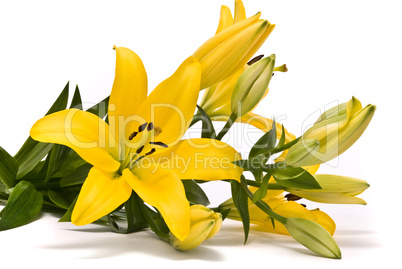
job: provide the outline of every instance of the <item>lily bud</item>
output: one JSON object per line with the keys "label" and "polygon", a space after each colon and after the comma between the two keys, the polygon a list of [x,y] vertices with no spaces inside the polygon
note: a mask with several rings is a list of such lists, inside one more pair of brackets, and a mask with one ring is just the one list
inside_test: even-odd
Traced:
{"label": "lily bud", "polygon": [[263,59],[252,65],[243,72],[239,78],[234,88],[231,99],[231,112],[239,117],[242,116],[252,110],[260,101],[265,95],[268,90],[268,86],[271,79],[272,75],[275,65],[275,55],[271,55],[271,56]]}
{"label": "lily bud", "polygon": [[222,223],[222,215],[204,206],[200,205],[194,205],[190,207],[190,217],[191,223],[189,236],[182,241],[181,241],[175,237],[171,232],[169,235],[170,239],[170,243],[177,249],[183,251],[192,249],[196,247],[200,244],[205,240],[211,238],[217,234],[221,227]]}
{"label": "lily bud", "polygon": [[307,166],[319,164],[330,161],[344,152],[354,144],[364,132],[372,118],[377,107],[370,104],[363,108],[360,102],[357,98],[353,97],[349,102],[342,104],[330,109],[321,115],[314,125],[304,133],[298,142],[290,148],[287,156],[285,160],[286,164],[295,167]]}
{"label": "lily bud", "polygon": [[366,181],[350,177],[323,174],[313,175],[317,181],[322,188],[322,189],[307,190],[303,189],[286,189],[286,191],[309,200],[322,203],[341,204],[367,204],[364,200],[355,196],[361,193],[369,187],[369,185]]}
{"label": "lily bud", "polygon": [[341,252],[337,244],[331,235],[323,227],[318,224],[303,218],[288,218],[284,224],[287,230],[292,237],[300,243],[312,251],[324,257],[340,259],[341,257]]}
{"label": "lily bud", "polygon": [[231,18],[230,11],[227,7],[224,7],[220,24],[216,35],[209,39],[194,52],[193,56],[200,61],[202,68],[201,90],[206,88],[230,76],[239,69],[243,67],[262,45],[269,35],[273,30],[275,26],[271,24],[266,20],[260,20],[260,13],[246,19],[243,5],[241,1],[236,1],[236,11],[234,20]]}

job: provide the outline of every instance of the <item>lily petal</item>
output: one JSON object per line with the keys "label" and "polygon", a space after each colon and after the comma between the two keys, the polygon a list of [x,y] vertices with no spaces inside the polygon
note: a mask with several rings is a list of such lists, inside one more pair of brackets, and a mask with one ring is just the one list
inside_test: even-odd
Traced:
{"label": "lily petal", "polygon": [[116,173],[104,172],[96,168],[92,168],[89,173],[82,187],[72,214],[72,223],[79,226],[91,223],[111,212],[128,200],[132,192],[132,188],[130,186],[125,180],[126,176],[116,177]]}
{"label": "lily petal", "polygon": [[[125,123],[130,120],[130,116],[135,115],[146,98],[147,96],[147,75],[143,64],[139,56],[129,49],[122,47],[113,47],[116,51],[116,64],[115,77],[112,90],[110,97],[108,114],[109,122],[113,128],[112,128],[115,133],[119,133],[127,137]],[[121,141],[123,138],[116,135]]]}
{"label": "lily petal", "polygon": [[185,194],[185,191],[182,183],[179,177],[174,173],[168,170],[156,167],[153,163],[146,166],[142,166],[138,169],[132,169],[133,173],[126,168],[123,172],[123,176],[134,190],[140,197],[145,202],[158,209],[170,230],[179,240],[183,240],[188,236],[190,229],[190,206]]}
{"label": "lily petal", "polygon": [[243,4],[242,0],[236,0],[235,3],[235,8],[234,23],[236,23],[238,22],[246,19],[246,15],[245,8]]}
{"label": "lily petal", "polygon": [[232,25],[233,25],[233,18],[230,10],[227,6],[223,5],[221,7],[219,24],[217,29],[216,34],[220,33],[222,31]]}
{"label": "lily petal", "polygon": [[[198,98],[201,78],[201,66],[197,59],[191,56],[184,61],[173,75],[158,85],[147,98],[137,114],[147,122],[153,122],[153,125],[160,128],[161,132],[156,139],[167,145],[173,145],[179,141],[186,131],[194,114]],[[137,128],[133,126],[133,131]]]}
{"label": "lily petal", "polygon": [[223,142],[217,140],[201,138],[197,138],[195,139],[187,139],[181,141],[173,147],[153,156],[151,160],[155,163],[159,163],[160,165],[169,169],[176,173],[180,179],[196,179],[209,181],[216,180],[231,179],[239,181],[242,173],[243,169],[231,162],[242,159],[240,155],[235,149]]}
{"label": "lily petal", "polygon": [[87,162],[105,171],[113,172],[118,170],[120,164],[118,161],[118,146],[117,141],[113,135],[109,133],[109,125],[97,116],[91,113],[76,109],[68,109],[51,114],[37,121],[31,129],[30,134],[33,139],[43,142],[61,144],[70,147],[80,155]]}

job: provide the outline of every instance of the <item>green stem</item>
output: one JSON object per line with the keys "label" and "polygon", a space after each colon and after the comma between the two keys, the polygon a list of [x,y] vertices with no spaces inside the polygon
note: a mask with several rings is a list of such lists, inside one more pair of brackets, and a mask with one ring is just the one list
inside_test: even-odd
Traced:
{"label": "green stem", "polygon": [[[276,183],[268,183],[268,190],[284,190],[284,187]],[[250,180],[246,179],[246,183],[248,186],[259,187],[261,186],[261,183],[254,180]]]}
{"label": "green stem", "polygon": [[238,117],[234,114],[232,113],[229,118],[222,130],[219,133],[216,138],[217,140],[221,140],[226,133],[227,133]]}
{"label": "green stem", "polygon": [[[287,218],[284,217],[276,213],[263,201],[259,200],[254,204],[262,210],[272,218],[283,224],[285,223]],[[253,201],[254,194],[253,196],[253,194],[249,189],[245,180],[241,180],[241,186],[251,200]]]}

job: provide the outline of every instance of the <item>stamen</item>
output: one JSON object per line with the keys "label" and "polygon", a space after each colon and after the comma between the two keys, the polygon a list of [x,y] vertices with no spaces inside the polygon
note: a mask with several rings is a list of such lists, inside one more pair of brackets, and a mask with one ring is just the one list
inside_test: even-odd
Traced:
{"label": "stamen", "polygon": [[154,126],[153,123],[154,122],[150,122],[147,127],[147,130],[150,131],[152,130]]}
{"label": "stamen", "polygon": [[144,145],[142,146],[141,147],[137,149],[136,153],[139,154],[140,154],[144,147]]}
{"label": "stamen", "polygon": [[296,201],[301,199],[302,198],[294,194],[290,193],[289,193],[285,195],[285,197],[287,200],[288,201]]}
{"label": "stamen", "polygon": [[145,123],[141,125],[138,127],[138,132],[140,132],[144,131],[148,124],[149,123]]}
{"label": "stamen", "polygon": [[162,129],[160,127],[156,126],[154,128],[154,135],[157,136],[162,132]]}
{"label": "stamen", "polygon": [[129,140],[132,140],[138,133],[139,132],[134,132],[129,136]]}
{"label": "stamen", "polygon": [[257,62],[264,57],[264,55],[261,55],[257,56],[250,60],[250,61],[246,64],[250,66],[251,65]]}
{"label": "stamen", "polygon": [[169,146],[162,142],[149,142],[149,144],[156,145],[166,148]]}
{"label": "stamen", "polygon": [[155,152],[157,150],[154,148],[153,147],[150,151],[145,154],[145,155],[149,155]]}

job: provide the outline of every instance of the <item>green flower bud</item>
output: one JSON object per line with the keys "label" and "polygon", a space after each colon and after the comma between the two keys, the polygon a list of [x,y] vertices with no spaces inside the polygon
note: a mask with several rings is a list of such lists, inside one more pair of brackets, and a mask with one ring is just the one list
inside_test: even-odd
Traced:
{"label": "green flower bud", "polygon": [[309,220],[301,218],[287,218],[284,224],[287,230],[292,237],[301,244],[312,251],[324,257],[340,259],[341,257],[341,252],[337,244],[333,238],[328,231],[318,224]]}
{"label": "green flower bud", "polygon": [[169,234],[170,242],[176,249],[183,251],[192,249],[196,247],[200,244],[205,240],[211,238],[217,234],[221,227],[222,223],[222,215],[204,206],[200,205],[194,205],[190,207],[190,215],[191,221],[190,232],[187,238],[182,241],[178,239],[171,233]]}
{"label": "green flower bud", "polygon": [[353,97],[348,103],[342,104],[330,109],[321,115],[314,125],[304,133],[298,142],[290,148],[285,161],[287,165],[298,167],[315,165],[330,161],[344,152],[354,144],[364,132],[372,118],[376,108],[374,105],[367,105],[363,109],[359,100]]}
{"label": "green flower bud", "polygon": [[361,193],[370,186],[366,181],[350,177],[341,176],[324,174],[316,174],[314,176],[317,181],[322,188],[323,189],[287,189],[285,190],[289,192],[303,198],[313,201],[322,203],[341,204],[367,204],[364,200],[355,196]]}
{"label": "green flower bud", "polygon": [[253,64],[244,71],[239,78],[236,84],[232,94],[231,101],[231,112],[239,117],[247,113],[253,109],[260,101],[265,95],[268,90],[268,86],[271,79],[272,75],[275,65],[275,55],[271,55],[271,56],[263,59]]}

